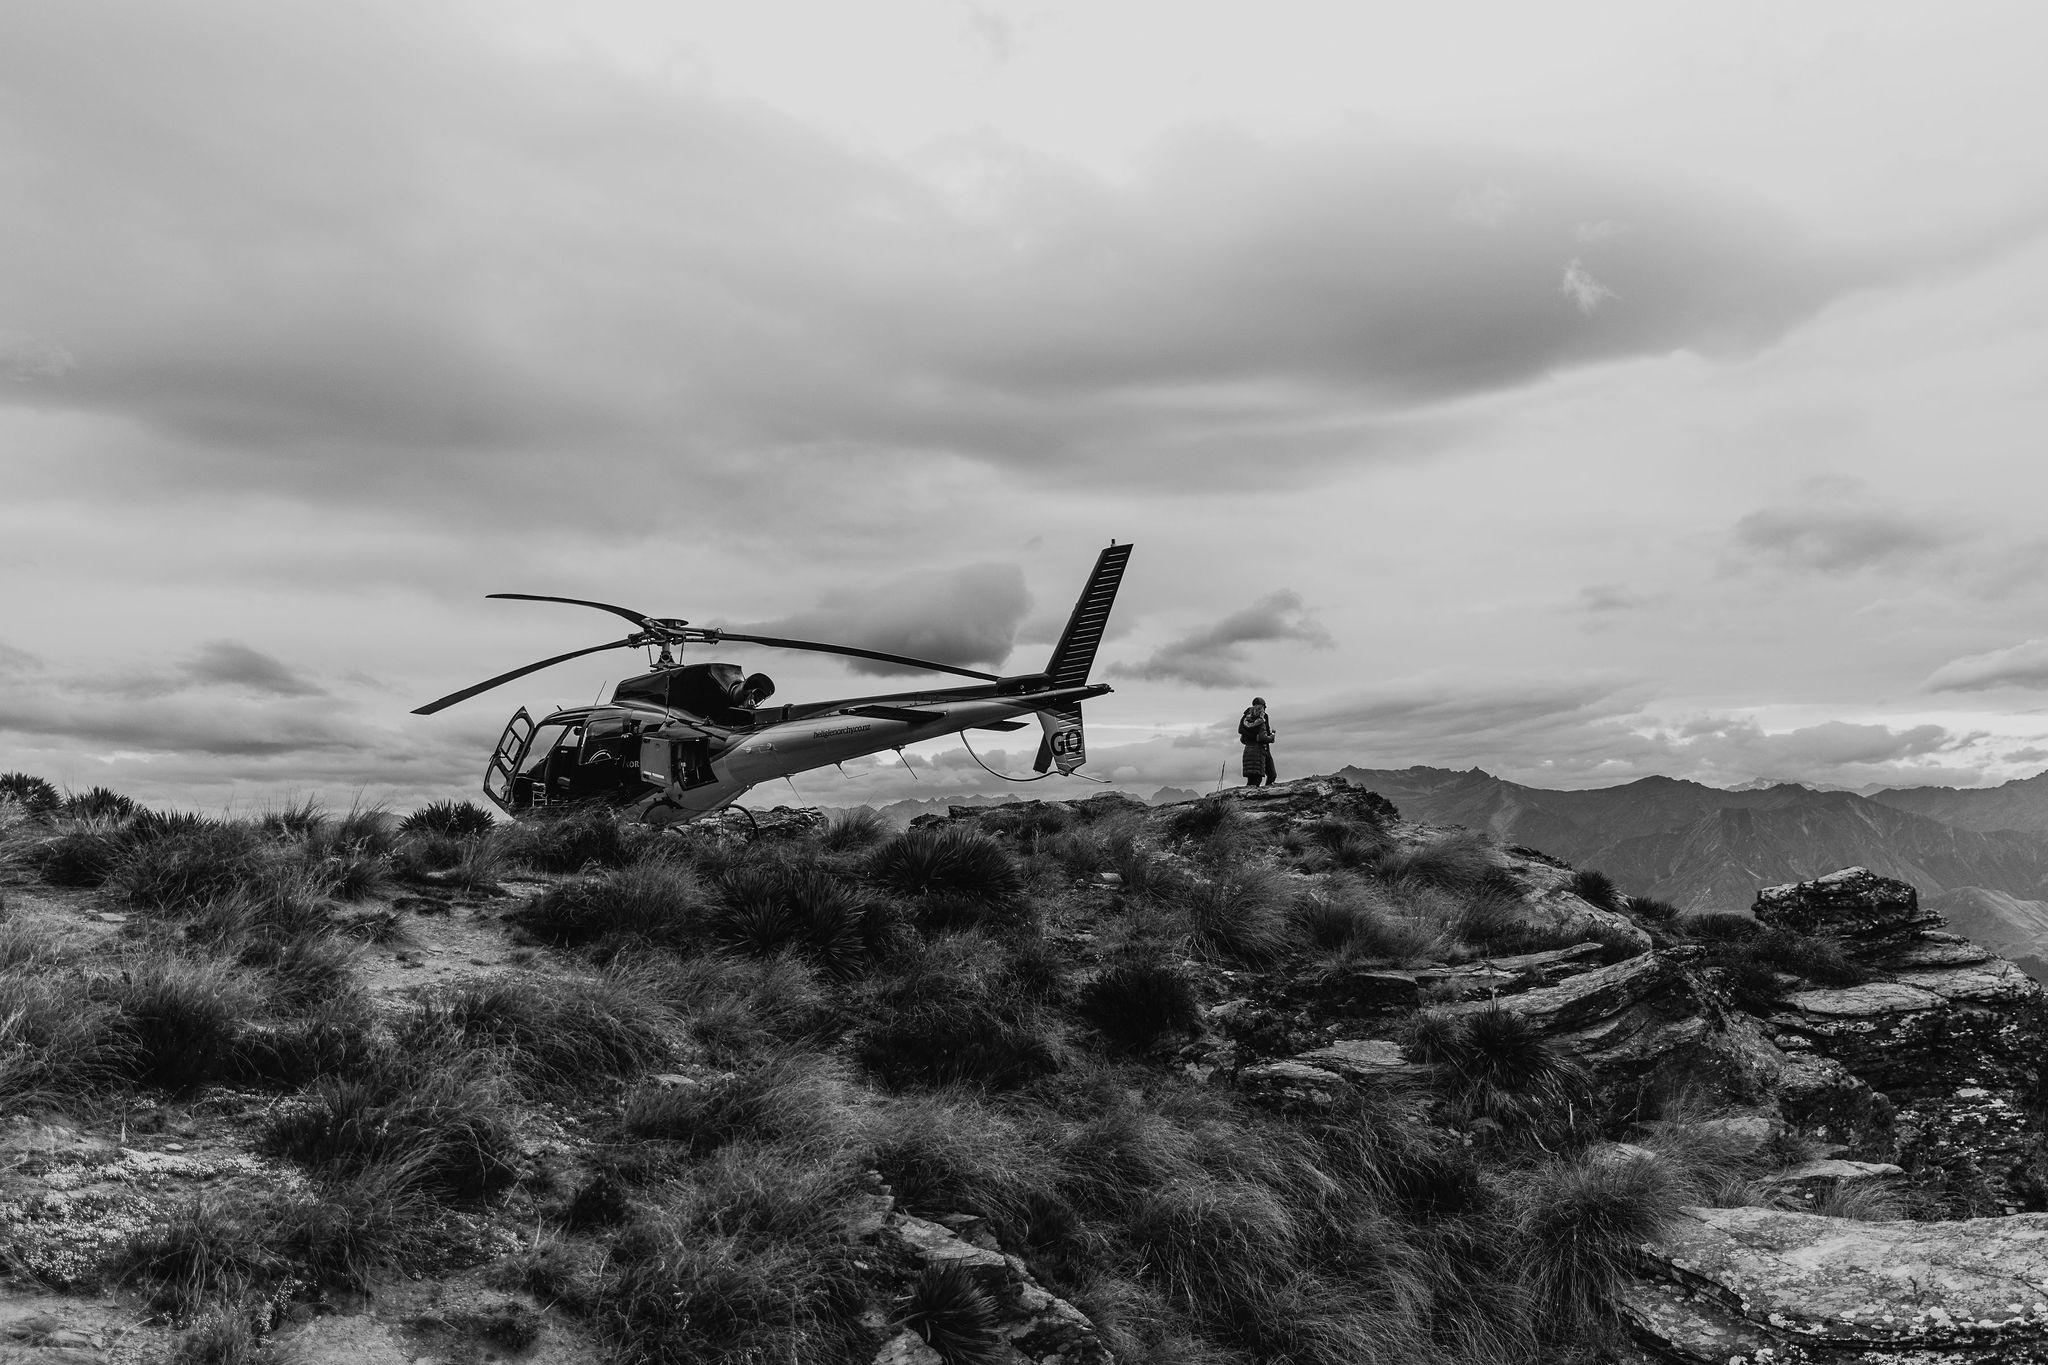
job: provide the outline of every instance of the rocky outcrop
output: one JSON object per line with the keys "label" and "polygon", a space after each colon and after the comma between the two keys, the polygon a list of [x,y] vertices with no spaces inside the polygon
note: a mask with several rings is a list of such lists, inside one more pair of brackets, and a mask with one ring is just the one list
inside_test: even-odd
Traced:
{"label": "rocky outcrop", "polygon": [[1553,986],[1443,1006],[1447,1013],[1464,1014],[1495,1007],[1522,1017],[1564,1055],[1583,1064],[1605,1083],[1642,1083],[1677,1066],[1696,1071],[1722,1028],[1722,1010],[1695,970],[1697,950],[1679,950],[1646,955],[1580,973]]}
{"label": "rocky outcrop", "polygon": [[[996,1331],[1021,1365],[1116,1365],[1085,1315],[1038,1284],[1019,1257],[1003,1253],[981,1218],[959,1213],[933,1220],[893,1211],[885,1215],[879,1232],[895,1241],[923,1267],[959,1266],[970,1273],[997,1310]],[[904,1329],[885,1343],[874,1365],[927,1365],[941,1358],[916,1332]]]}
{"label": "rocky outcrop", "polygon": [[712,836],[740,840],[767,839],[801,839],[822,833],[829,823],[828,816],[819,808],[797,808],[781,806],[765,810],[730,805],[674,828],[696,837]]}
{"label": "rocky outcrop", "polygon": [[1895,1159],[1945,1214],[1968,1215],[2042,1207],[2041,1133],[2029,1110],[2037,1104],[2048,1046],[2048,1005],[2039,986],[2016,967],[1947,930],[1939,914],[1922,906],[1913,887],[1854,867],[1811,881],[1764,889],[1756,899],[1755,914],[1764,925],[1835,939],[1873,979],[1865,983],[1793,992],[1761,1024],[1778,1051],[1838,1064],[1886,1095],[1897,1109]]}
{"label": "rocky outcrop", "polygon": [[1657,1243],[1640,1252],[1645,1279],[1627,1288],[1619,1308],[1635,1336],[1660,1359],[1699,1365],[1722,1365],[1733,1360],[1914,1365],[2048,1361],[2048,1215],[2025,1215],[1942,1223],[1863,1223],[1764,1208],[1688,1209]]}

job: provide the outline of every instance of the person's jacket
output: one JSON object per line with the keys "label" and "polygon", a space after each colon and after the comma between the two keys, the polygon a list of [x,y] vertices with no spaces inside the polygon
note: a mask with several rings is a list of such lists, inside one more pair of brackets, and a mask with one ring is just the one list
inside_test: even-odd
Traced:
{"label": "person's jacket", "polygon": [[1271,744],[1275,737],[1271,727],[1269,715],[1260,713],[1256,708],[1247,708],[1241,718],[1239,725],[1240,742],[1247,745],[1262,744]]}

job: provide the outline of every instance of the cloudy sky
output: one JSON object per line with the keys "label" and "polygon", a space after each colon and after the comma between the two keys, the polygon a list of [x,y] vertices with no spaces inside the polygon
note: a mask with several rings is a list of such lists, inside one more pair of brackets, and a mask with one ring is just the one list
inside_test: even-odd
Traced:
{"label": "cloudy sky", "polygon": [[[469,792],[509,711],[586,701],[633,663],[623,652],[581,660],[424,719],[411,706],[526,661],[614,637],[617,623],[567,606],[482,601],[487,591],[551,592],[1022,671],[1038,664],[1099,546],[1138,544],[1100,667],[1117,692],[1090,707],[1091,771],[1135,790],[1213,784],[1250,691],[1272,700],[1283,776],[1343,766],[1471,765],[1544,786],[1603,785],[1657,772],[1729,786],[1762,778],[1842,785],[1998,782],[2048,767],[2048,81],[2048,10],[2037,3],[1161,3],[915,0],[798,4],[15,0],[0,47],[0,767],[211,809],[305,795],[407,802]],[[999,788],[951,741],[795,782],[803,801],[829,804]],[[731,652],[798,700],[893,686],[816,656]],[[982,756],[1021,769],[992,734]]]}

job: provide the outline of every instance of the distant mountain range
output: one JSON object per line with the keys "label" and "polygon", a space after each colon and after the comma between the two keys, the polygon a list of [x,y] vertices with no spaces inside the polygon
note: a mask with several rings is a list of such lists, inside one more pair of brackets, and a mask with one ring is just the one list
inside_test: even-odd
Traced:
{"label": "distant mountain range", "polygon": [[[1505,842],[1532,847],[1608,873],[1626,891],[1696,910],[1747,910],[1760,886],[1789,882],[1856,864],[1910,882],[1928,899],[1972,889],[1997,895],[1968,903],[1981,923],[2007,925],[2015,935],[2006,946],[2042,953],[2048,941],[2048,822],[2048,775],[1986,789],[1888,789],[1865,796],[1787,784],[1733,791],[1658,776],[1600,790],[1558,791],[1522,786],[1475,769],[1465,772],[1423,767],[1385,771],[1346,767],[1337,775],[1392,799],[1407,818],[1486,830]],[[2035,926],[2027,906],[2038,906],[2043,920]]]}
{"label": "distant mountain range", "polygon": [[2048,771],[2030,778],[2014,780],[1993,788],[1962,789],[1943,787],[1887,789],[1870,793],[1870,799],[1900,810],[1931,818],[1959,828],[1985,832],[2016,831],[2038,834],[2048,833]]}

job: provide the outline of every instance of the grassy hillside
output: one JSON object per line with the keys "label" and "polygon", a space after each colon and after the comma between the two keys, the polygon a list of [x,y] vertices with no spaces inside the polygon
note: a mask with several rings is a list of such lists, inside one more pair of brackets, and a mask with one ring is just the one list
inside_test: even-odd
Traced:
{"label": "grassy hillside", "polygon": [[[1011,807],[898,835],[858,813],[811,839],[747,844],[619,826],[598,810],[506,825],[471,807],[434,807],[407,818],[296,807],[241,821],[158,816],[108,794],[65,804],[0,803],[0,1112],[13,1145],[0,1190],[0,1260],[17,1292],[121,1290],[155,1320],[160,1358],[198,1365],[308,1349],[326,1315],[426,1279],[444,1306],[389,1327],[437,1349],[636,1361],[864,1362],[906,1330],[954,1365],[1013,1359],[986,1285],[920,1262],[880,1231],[882,1209],[971,1222],[1046,1290],[1071,1304],[1118,1362],[1514,1362],[1592,1358],[1614,1331],[1605,1294],[1630,1248],[1686,1202],[1765,1201],[1764,1174],[1815,1154],[1794,1135],[1738,1150],[1691,1126],[1702,1102],[1674,1088],[1608,1094],[1513,1015],[1412,1009],[1391,1022],[1418,1061],[1411,1080],[1292,1103],[1249,1095],[1202,1061],[1227,1029],[1245,1056],[1282,1055],[1344,1031],[1310,1010],[1239,1011],[1246,998],[1582,945],[1595,963],[1697,938],[1735,988],[1783,990],[1773,972],[1828,960],[1823,943],[1732,944],[1727,929],[1621,898],[1607,880],[1509,856],[1486,838],[1393,824],[1356,799],[1271,827],[1213,799],[1150,812],[1125,799]],[[45,1194],[123,1165],[170,1174],[108,1187],[107,1204],[49,1212]]]}

